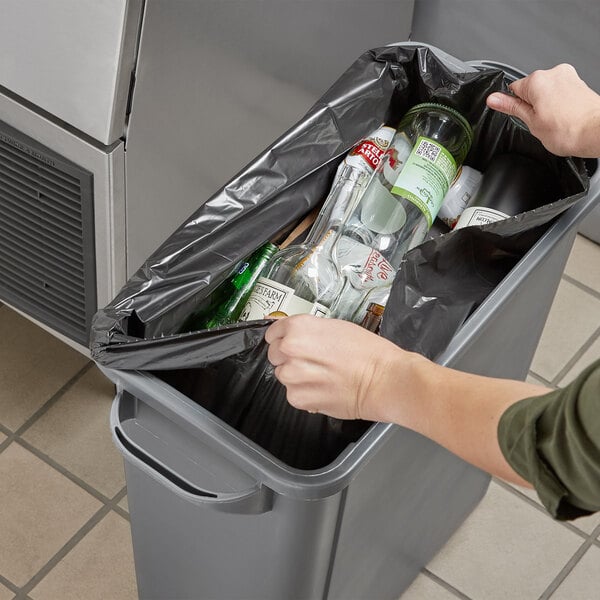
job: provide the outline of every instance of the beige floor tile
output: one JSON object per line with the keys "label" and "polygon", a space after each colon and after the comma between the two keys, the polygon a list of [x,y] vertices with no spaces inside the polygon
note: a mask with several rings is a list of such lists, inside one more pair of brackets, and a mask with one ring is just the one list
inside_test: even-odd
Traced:
{"label": "beige floor tile", "polygon": [[[600,513],[596,513],[586,517],[582,517],[575,520],[571,521],[571,524],[587,534],[591,534],[594,530],[594,529],[600,525]],[[600,570],[600,562],[598,567]]]}
{"label": "beige floor tile", "polygon": [[109,424],[109,414],[114,394],[114,387],[97,368],[93,367],[72,387],[41,417],[23,435],[24,439],[45,453],[60,464],[108,497],[112,497],[125,485],[122,458],[112,442]]}
{"label": "beige floor tile", "polygon": [[15,594],[10,590],[1,584],[0,585],[0,600],[11,600],[15,598]]}
{"label": "beige floor tile", "polygon": [[532,383],[532,384],[545,386],[546,385],[542,380],[538,378],[534,375],[530,373],[530,374],[527,375],[526,380],[528,383]]}
{"label": "beige floor tile", "polygon": [[578,234],[565,269],[566,274],[587,286],[600,292],[600,245],[597,244]]}
{"label": "beige floor tile", "polygon": [[548,381],[552,381],[573,355],[577,352],[596,330],[600,325],[600,300],[573,285],[563,280],[559,287],[534,358],[532,363],[531,370]]}
{"label": "beige floor tile", "polygon": [[13,431],[17,429],[57,391],[90,360],[11,309],[3,305],[0,309],[0,422]]}
{"label": "beige floor tile", "polygon": [[126,511],[129,512],[128,501],[127,496],[125,496],[117,505]]}
{"label": "beige floor tile", "polygon": [[400,600],[456,600],[456,596],[425,575],[420,574],[413,583],[401,596]]}
{"label": "beige floor tile", "polygon": [[[600,525],[600,513],[596,513],[587,517],[581,517],[570,522],[570,524],[587,534],[591,534],[598,525]],[[521,493],[527,496],[541,506],[543,506],[535,490],[513,485],[511,486]]]}
{"label": "beige floor tile", "polygon": [[583,370],[593,362],[600,359],[600,338],[594,342],[575,364],[561,380],[559,386],[563,387],[574,380],[581,372]]}
{"label": "beige floor tile", "polygon": [[533,500],[541,506],[541,502],[537,493],[534,489],[526,488],[527,487],[518,486],[514,484],[510,484],[512,488],[523,494]]}
{"label": "beige floor tile", "polygon": [[29,594],[35,600],[108,600],[137,600],[137,591],[134,568],[133,555],[129,524],[112,510]]}
{"label": "beige floor tile", "polygon": [[5,435],[1,432],[0,433],[0,444],[5,440],[7,436]]}
{"label": "beige floor tile", "polygon": [[0,454],[1,511],[0,516],[0,573],[18,586],[24,585],[77,531],[100,508],[101,503],[57,471],[14,442]]}
{"label": "beige floor tile", "polygon": [[522,600],[534,600],[538,598],[583,542],[581,538],[493,481],[485,498],[443,549],[428,566],[429,570],[467,595],[474,600],[504,600],[511,598]]}
{"label": "beige floor tile", "polygon": [[552,596],[552,600],[597,600],[600,596],[600,548],[594,547],[590,547],[574,568],[557,589]]}

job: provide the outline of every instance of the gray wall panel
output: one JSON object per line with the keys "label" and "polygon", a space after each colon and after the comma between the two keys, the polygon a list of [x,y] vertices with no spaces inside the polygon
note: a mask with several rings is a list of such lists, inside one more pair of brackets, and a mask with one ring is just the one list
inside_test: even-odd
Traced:
{"label": "gray wall panel", "polygon": [[[131,274],[154,249],[155,229],[168,223],[173,230],[182,222],[181,212],[173,212],[171,203],[186,204],[189,215],[246,164],[290,127],[364,50],[409,38],[414,0],[147,0],[127,144],[127,224],[131,251],[128,269]],[[149,203],[155,208],[150,217],[145,208]]]}
{"label": "gray wall panel", "polygon": [[528,72],[541,68],[548,68],[562,62],[569,62],[575,65],[582,77],[600,93],[600,2],[596,0],[416,0],[412,39],[433,44],[462,59],[490,59],[510,64]]}

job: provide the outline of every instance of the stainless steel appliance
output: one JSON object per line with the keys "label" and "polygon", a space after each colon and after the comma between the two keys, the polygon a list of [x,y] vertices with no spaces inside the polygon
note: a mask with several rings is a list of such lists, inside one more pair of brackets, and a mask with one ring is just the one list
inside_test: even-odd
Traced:
{"label": "stainless steel appliance", "polygon": [[0,301],[10,305],[82,351],[86,351],[89,324],[96,308],[106,304],[144,260],[182,221],[261,150],[290,127],[363,50],[409,37],[414,0],[293,0],[176,0],[0,0]]}

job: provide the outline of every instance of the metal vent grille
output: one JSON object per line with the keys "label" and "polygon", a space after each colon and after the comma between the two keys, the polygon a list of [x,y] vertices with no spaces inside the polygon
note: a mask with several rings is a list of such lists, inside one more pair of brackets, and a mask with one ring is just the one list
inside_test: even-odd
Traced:
{"label": "metal vent grille", "polygon": [[91,318],[96,309],[96,297],[92,174],[0,121],[0,298],[10,304],[81,344],[87,345]]}

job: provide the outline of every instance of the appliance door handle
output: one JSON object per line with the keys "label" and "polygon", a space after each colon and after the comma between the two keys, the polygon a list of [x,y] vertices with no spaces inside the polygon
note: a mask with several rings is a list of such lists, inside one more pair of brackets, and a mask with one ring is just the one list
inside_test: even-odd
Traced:
{"label": "appliance door handle", "polygon": [[[273,505],[273,491],[258,482],[245,490],[228,493],[217,492],[201,489],[188,482],[154,459],[136,444],[130,440],[118,425],[113,425],[113,441],[126,460],[178,496],[190,503],[212,509],[220,512],[251,515],[269,512]],[[117,405],[116,401],[113,406],[113,412]]]}

